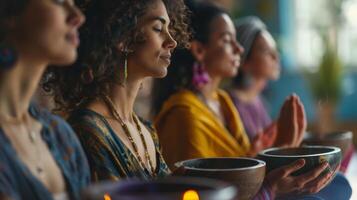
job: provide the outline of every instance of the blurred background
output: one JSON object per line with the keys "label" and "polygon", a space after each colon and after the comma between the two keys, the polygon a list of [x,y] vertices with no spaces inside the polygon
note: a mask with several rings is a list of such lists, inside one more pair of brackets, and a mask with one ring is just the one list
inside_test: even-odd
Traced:
{"label": "blurred background", "polygon": [[[227,8],[235,19],[243,16],[256,15],[264,21],[277,42],[281,57],[282,74],[279,80],[270,83],[264,94],[272,118],[277,118],[281,106],[286,96],[292,93],[297,93],[301,98],[305,106],[309,123],[308,130],[315,132],[327,132],[335,130],[351,130],[354,134],[354,145],[357,146],[357,0],[238,0],[212,0],[221,4]],[[357,157],[355,153],[347,172],[346,177],[350,180],[354,193],[351,199],[357,199]]]}
{"label": "blurred background", "polygon": [[266,24],[277,42],[281,57],[282,74],[279,80],[270,83],[264,94],[273,118],[277,117],[283,101],[291,93],[297,93],[301,98],[305,106],[309,123],[309,129],[314,131],[325,132],[344,129],[352,130],[357,134],[357,0],[236,0],[211,0],[219,3],[228,9],[234,19],[244,16],[254,15],[260,17]]}

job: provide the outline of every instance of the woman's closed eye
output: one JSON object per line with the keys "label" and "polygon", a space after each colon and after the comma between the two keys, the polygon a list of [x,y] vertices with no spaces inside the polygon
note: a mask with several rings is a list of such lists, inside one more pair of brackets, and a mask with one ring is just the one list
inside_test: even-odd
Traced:
{"label": "woman's closed eye", "polygon": [[224,43],[231,43],[232,41],[233,40],[229,37],[224,37],[223,40]]}
{"label": "woman's closed eye", "polygon": [[154,26],[153,29],[156,33],[157,32],[161,33],[163,30],[164,29],[160,26]]}
{"label": "woman's closed eye", "polygon": [[224,34],[223,38],[222,36],[222,41],[226,44],[235,44],[236,42],[236,40],[229,34]]}

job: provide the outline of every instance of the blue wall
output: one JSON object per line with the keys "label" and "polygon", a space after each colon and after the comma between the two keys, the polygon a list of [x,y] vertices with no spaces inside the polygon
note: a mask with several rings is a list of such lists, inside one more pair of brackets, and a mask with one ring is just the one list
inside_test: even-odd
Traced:
{"label": "blue wall", "polygon": [[[280,108],[283,102],[287,96],[294,92],[299,95],[303,103],[304,103],[307,115],[309,121],[313,121],[316,119],[316,115],[315,108],[316,110],[315,102],[310,91],[309,87],[308,82],[303,75],[296,72],[290,72],[286,73],[283,73],[280,79],[277,81],[270,83],[267,89],[264,94],[269,104],[269,110],[272,116],[275,118],[278,116]],[[357,92],[356,88],[357,84],[357,71],[353,71],[345,74],[344,79],[343,96],[337,108],[337,120],[342,121],[357,121]]]}

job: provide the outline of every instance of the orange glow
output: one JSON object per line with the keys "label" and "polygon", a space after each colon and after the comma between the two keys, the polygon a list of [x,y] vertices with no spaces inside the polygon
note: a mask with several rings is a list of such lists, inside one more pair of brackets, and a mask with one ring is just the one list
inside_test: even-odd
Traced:
{"label": "orange glow", "polygon": [[105,194],[104,196],[104,200],[111,200],[111,198],[109,194]]}
{"label": "orange glow", "polygon": [[189,190],[185,192],[183,196],[183,200],[199,200],[199,196],[197,192],[193,190]]}

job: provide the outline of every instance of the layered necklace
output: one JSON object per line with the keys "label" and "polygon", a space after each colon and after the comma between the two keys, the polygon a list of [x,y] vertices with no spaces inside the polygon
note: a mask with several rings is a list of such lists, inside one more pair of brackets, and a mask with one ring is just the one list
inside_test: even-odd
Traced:
{"label": "layered necklace", "polygon": [[153,163],[150,158],[147,145],[140,125],[137,116],[133,113],[132,117],[133,117],[134,122],[139,134],[144,150],[145,157],[149,164],[149,168],[148,170],[142,158],[139,153],[138,147],[133,138],[126,123],[123,121],[119,114],[119,113],[111,99],[107,96],[106,95],[104,99],[111,112],[114,117],[120,124],[126,136],[130,142],[133,148],[135,156],[136,156],[138,161],[142,168],[147,169],[154,177],[155,175],[155,168],[153,167]]}
{"label": "layered necklace", "polygon": [[[39,137],[38,139],[37,134],[31,127],[31,123],[30,125],[28,121],[25,125],[26,133],[27,131],[27,136],[32,146],[34,146],[34,147],[36,151],[36,160],[32,163],[35,164],[35,171],[38,175],[42,175],[43,171],[44,173],[43,160],[41,151],[39,148]],[[21,120],[15,120],[7,119],[4,117],[0,115],[0,125],[1,123],[2,122],[8,124],[20,124],[22,123]],[[12,134],[16,134],[18,133],[14,133]]]}

